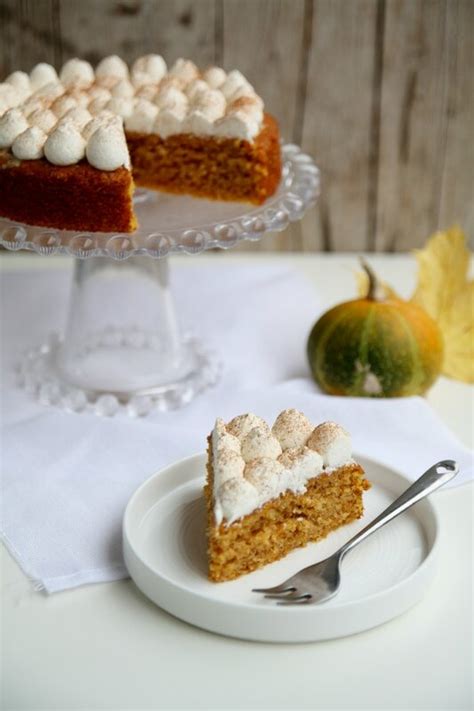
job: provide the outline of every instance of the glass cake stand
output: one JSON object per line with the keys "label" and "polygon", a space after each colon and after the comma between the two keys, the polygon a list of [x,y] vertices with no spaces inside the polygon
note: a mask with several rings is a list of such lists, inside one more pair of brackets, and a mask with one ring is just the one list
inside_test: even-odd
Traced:
{"label": "glass cake stand", "polygon": [[245,203],[219,202],[138,189],[133,197],[140,227],[132,234],[73,232],[25,225],[0,218],[0,243],[9,250],[30,249],[42,255],[67,254],[76,257],[67,324],[62,338],[54,333],[47,342],[28,352],[18,365],[18,382],[42,402],[75,411],[88,410],[100,415],[113,415],[123,406],[132,417],[145,415],[155,408],[166,410],[184,405],[218,379],[219,363],[207,346],[192,335],[181,332],[170,291],[168,256],[177,253],[192,255],[213,248],[229,249],[242,240],[259,240],[265,233],[284,230],[290,222],[299,220],[319,196],[319,172],[311,157],[302,153],[298,145],[282,145],[283,175],[278,191],[262,205],[254,208]]}

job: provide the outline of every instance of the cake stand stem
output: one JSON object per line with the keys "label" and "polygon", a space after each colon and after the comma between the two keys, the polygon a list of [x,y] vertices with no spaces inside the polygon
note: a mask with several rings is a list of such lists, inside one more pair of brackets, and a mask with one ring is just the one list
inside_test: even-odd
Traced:
{"label": "cake stand stem", "polygon": [[58,346],[53,358],[58,377],[65,387],[76,388],[85,393],[91,403],[106,395],[122,403],[136,402],[141,398],[142,408],[151,399],[163,409],[170,409],[191,400],[198,392],[215,380],[216,374],[212,361],[194,339],[183,336],[179,327],[170,287],[168,260],[135,256],[122,261],[98,257],[82,260],[76,259],[67,323],[62,343]]}

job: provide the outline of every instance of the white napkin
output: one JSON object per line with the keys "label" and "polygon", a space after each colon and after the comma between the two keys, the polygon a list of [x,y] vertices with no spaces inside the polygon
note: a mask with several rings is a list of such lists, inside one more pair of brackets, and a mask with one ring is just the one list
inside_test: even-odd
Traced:
{"label": "white napkin", "polygon": [[[192,276],[194,293],[199,295],[200,336],[212,340],[226,366],[221,383],[179,411],[155,414],[144,420],[130,420],[123,416],[103,420],[89,414],[69,414],[32,403],[24,392],[15,389],[8,374],[4,385],[3,460],[3,518],[1,534],[5,544],[38,589],[54,592],[87,583],[115,580],[126,576],[121,550],[121,519],[127,502],[136,487],[157,470],[175,460],[204,449],[206,437],[217,415],[227,418],[251,410],[271,421],[285,407],[301,408],[315,423],[332,418],[352,432],[355,450],[399,469],[413,480],[438,459],[457,458],[463,471],[452,483],[459,484],[473,477],[471,453],[459,444],[421,397],[385,401],[321,396],[310,379],[292,377],[306,371],[303,345],[309,328],[316,315],[317,305],[310,289],[300,277],[284,269],[263,267],[230,270],[224,266],[212,270],[213,288],[208,287],[210,276],[206,269],[196,269]],[[35,344],[45,331],[58,326],[50,316],[64,280],[63,273],[15,275],[3,280],[10,304],[16,304],[16,315],[5,309],[3,335],[8,334],[4,364],[11,362],[18,347]],[[176,288],[178,300],[183,298],[191,267],[178,271]],[[197,317],[195,301],[182,300],[185,318]],[[232,322],[223,316],[229,308],[234,315]],[[45,310],[35,307],[39,293]],[[36,310],[36,321],[30,321],[30,309]],[[241,302],[243,287],[248,298]]]}

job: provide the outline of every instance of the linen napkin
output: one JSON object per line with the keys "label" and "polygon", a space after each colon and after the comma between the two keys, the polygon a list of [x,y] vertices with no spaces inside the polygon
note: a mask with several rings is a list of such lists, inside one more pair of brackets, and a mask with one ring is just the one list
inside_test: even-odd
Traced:
{"label": "linen napkin", "polygon": [[[293,377],[307,371],[302,347],[318,307],[310,287],[298,276],[287,269],[259,267],[231,273],[223,266],[212,270],[213,289],[209,288],[209,271],[201,268],[193,273],[193,292],[199,295],[200,336],[213,341],[225,366],[221,383],[179,411],[156,413],[143,420],[131,420],[123,416],[103,420],[91,414],[70,414],[33,403],[25,392],[15,389],[8,371],[4,388],[3,447],[3,510],[1,536],[14,557],[37,588],[51,593],[87,583],[115,580],[126,576],[121,549],[121,523],[125,506],[136,487],[157,470],[178,459],[203,450],[216,416],[227,418],[251,410],[271,422],[282,408],[297,407],[316,423],[329,419],[338,421],[352,433],[355,452],[372,457],[404,472],[406,476],[415,479],[430,465],[439,459],[454,458],[461,464],[461,474],[451,483],[455,486],[472,478],[472,457],[440,421],[422,398],[375,400],[330,397],[319,394],[309,377]],[[14,279],[7,279],[8,299],[17,299],[20,321],[5,309],[3,335],[8,334],[4,360],[10,362],[17,349],[42,336],[41,328],[57,327],[51,316],[64,275],[16,274]],[[176,293],[186,318],[193,318],[195,305],[182,297],[191,267],[177,274]],[[39,292],[47,309],[35,313],[41,324],[31,322],[29,315]],[[212,301],[213,317],[206,318],[206,304]],[[222,307],[225,315],[233,307],[232,321],[217,310]],[[242,288],[246,288],[247,302],[242,304]],[[215,298],[216,289],[220,289],[218,305]],[[215,333],[216,313],[220,330]]]}

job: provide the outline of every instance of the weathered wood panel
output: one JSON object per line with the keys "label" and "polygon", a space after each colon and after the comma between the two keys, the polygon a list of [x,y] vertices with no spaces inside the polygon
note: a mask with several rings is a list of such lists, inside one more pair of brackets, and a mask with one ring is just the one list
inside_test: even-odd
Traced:
{"label": "weathered wood panel", "polygon": [[361,250],[366,249],[369,219],[369,199],[371,187],[374,79],[377,80],[378,47],[376,34],[379,5],[371,0],[348,2],[344,0],[318,0],[314,2],[302,140],[304,149],[314,156],[321,170],[322,192],[316,220],[311,215],[303,221],[303,243],[306,250]]}
{"label": "weathered wood panel", "polygon": [[448,97],[449,67],[447,27],[447,14],[449,6],[458,3],[447,3],[442,0],[424,0],[410,3],[393,0],[387,3],[383,65],[383,80],[381,102],[381,125],[377,201],[376,248],[381,251],[406,249],[421,245],[437,225],[448,116]]}
{"label": "weathered wood panel", "polygon": [[2,77],[17,69],[28,71],[38,62],[43,61],[57,65],[61,64],[61,30],[59,24],[59,15],[58,0],[0,0],[0,69]]}
{"label": "weathered wood panel", "polygon": [[68,43],[65,59],[79,54],[94,63],[104,56],[115,53],[130,62],[142,54],[158,50],[171,63],[179,57],[192,57],[197,63],[206,64],[214,62],[215,50],[215,0],[199,0],[198,4],[191,0],[94,0],[60,0],[61,33]]}
{"label": "weathered wood panel", "polygon": [[455,221],[471,231],[469,235],[471,244],[474,249],[474,41],[474,2],[470,0],[462,0],[458,2],[449,2],[447,9],[447,21],[448,73],[446,106],[447,116],[447,125],[442,168],[441,189],[437,225],[441,230]]}
{"label": "weathered wood panel", "polygon": [[[266,109],[278,117],[283,138],[287,141],[293,141],[304,107],[301,102],[300,81],[302,66],[305,59],[303,46],[305,11],[305,0],[224,0],[222,4],[222,64],[228,70],[239,68],[264,98]],[[252,245],[243,244],[240,249],[276,250],[300,250],[301,240],[300,224],[293,224],[285,231]]]}

